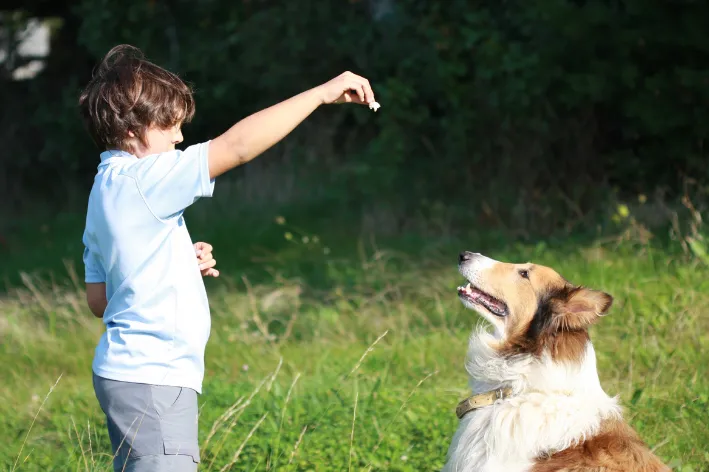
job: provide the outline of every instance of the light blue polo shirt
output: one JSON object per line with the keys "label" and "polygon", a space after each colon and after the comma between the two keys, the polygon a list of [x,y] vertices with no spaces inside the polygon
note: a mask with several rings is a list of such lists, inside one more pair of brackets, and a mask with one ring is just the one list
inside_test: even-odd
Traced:
{"label": "light blue polo shirt", "polygon": [[106,329],[96,348],[92,368],[96,375],[114,380],[191,388],[201,393],[204,370],[204,353],[211,326],[208,300],[194,249],[182,212],[199,198],[212,196],[214,181],[209,179],[208,160],[209,142],[188,147],[183,151],[177,150],[139,158],[124,151],[108,151],[101,153],[101,160],[89,198],[85,231],[83,236],[85,275],[86,283],[105,282],[108,303],[103,319]]}

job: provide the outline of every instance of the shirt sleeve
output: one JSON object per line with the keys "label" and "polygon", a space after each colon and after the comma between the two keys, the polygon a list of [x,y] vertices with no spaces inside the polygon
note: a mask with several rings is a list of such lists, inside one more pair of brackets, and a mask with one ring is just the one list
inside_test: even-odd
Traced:
{"label": "shirt sleeve", "polygon": [[104,268],[96,254],[87,247],[84,248],[83,258],[85,270],[85,283],[106,283],[106,276]]}
{"label": "shirt sleeve", "polygon": [[136,179],[143,198],[150,209],[158,218],[167,219],[179,214],[201,197],[212,197],[214,186],[214,179],[210,179],[208,162],[209,142],[188,146],[184,151],[176,150],[145,157],[139,160],[135,165],[134,175]]}

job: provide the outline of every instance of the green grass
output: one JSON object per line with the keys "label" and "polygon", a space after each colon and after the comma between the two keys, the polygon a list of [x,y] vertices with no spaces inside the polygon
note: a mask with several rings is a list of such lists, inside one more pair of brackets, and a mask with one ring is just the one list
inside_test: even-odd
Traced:
{"label": "green grass", "polygon": [[[208,220],[193,216],[193,239],[213,242],[223,277],[208,283],[213,321],[206,357],[206,378],[200,402],[201,470],[249,470],[435,470],[441,467],[456,424],[454,406],[467,393],[463,362],[468,334],[479,319],[457,301],[456,255],[460,249],[481,249],[493,258],[549,264],[572,281],[608,291],[617,299],[613,310],[592,332],[602,384],[609,394],[620,396],[628,419],[657,454],[679,471],[709,470],[709,375],[709,268],[670,250],[630,244],[568,242],[560,246],[518,245],[476,235],[465,242],[429,237],[372,240],[335,229],[325,220],[309,220],[307,233],[287,225],[263,224],[277,215],[243,217],[237,225],[208,226]],[[71,268],[80,262],[81,216],[63,215],[44,228],[29,223],[9,243],[0,275],[7,281],[7,292],[0,300],[0,426],[4,434],[0,447],[0,468],[23,470],[110,470],[110,447],[102,416],[91,387],[90,359],[103,326],[86,309],[80,281]]]}

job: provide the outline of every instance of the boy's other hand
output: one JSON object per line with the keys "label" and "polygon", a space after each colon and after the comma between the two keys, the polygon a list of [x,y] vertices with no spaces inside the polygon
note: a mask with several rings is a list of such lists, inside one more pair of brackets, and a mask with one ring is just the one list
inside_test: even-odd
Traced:
{"label": "boy's other hand", "polygon": [[214,277],[219,277],[219,271],[214,268],[216,261],[213,257],[212,252],[213,247],[209,244],[204,242],[196,242],[194,246],[201,274],[205,277],[209,276]]}
{"label": "boy's other hand", "polygon": [[318,87],[323,104],[354,103],[359,104],[368,104],[375,101],[374,94],[368,80],[351,72],[348,71]]}

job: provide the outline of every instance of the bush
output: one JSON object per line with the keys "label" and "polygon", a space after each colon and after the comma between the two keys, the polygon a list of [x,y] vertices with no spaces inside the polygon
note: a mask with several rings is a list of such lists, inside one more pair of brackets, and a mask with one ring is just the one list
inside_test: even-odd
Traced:
{"label": "bush", "polygon": [[[595,209],[613,187],[622,193],[648,193],[658,185],[679,190],[683,176],[707,182],[706,157],[709,40],[704,33],[709,4],[700,1],[620,0],[506,0],[449,1],[375,0],[278,2],[258,1],[235,2],[174,0],[167,2],[82,0],[66,14],[81,19],[76,30],[77,49],[94,63],[114,45],[125,41],[141,47],[151,59],[175,71],[196,86],[197,119],[185,130],[189,141],[212,138],[239,118],[351,69],[371,79],[382,107],[378,114],[348,106],[314,115],[289,141],[301,153],[289,157],[292,167],[302,166],[302,153],[316,162],[317,176],[329,175],[329,192],[339,199],[363,201],[386,198],[412,210],[424,198],[466,202],[470,209],[510,222],[541,221],[554,228]],[[33,114],[25,114],[23,141],[6,168],[59,170],[88,178],[95,167],[78,126],[74,100],[88,70],[62,70],[61,89],[50,97],[40,91],[58,77],[43,77],[21,97]],[[39,132],[45,138],[40,142],[26,142]],[[49,178],[41,172],[36,177],[43,185]]]}

